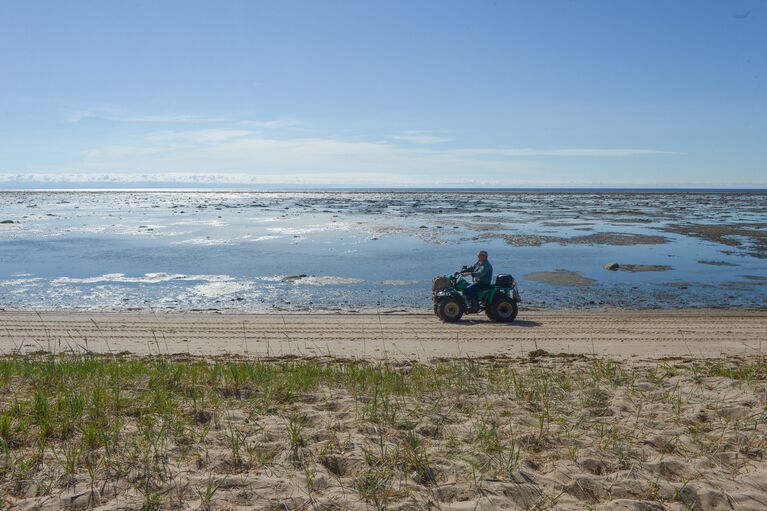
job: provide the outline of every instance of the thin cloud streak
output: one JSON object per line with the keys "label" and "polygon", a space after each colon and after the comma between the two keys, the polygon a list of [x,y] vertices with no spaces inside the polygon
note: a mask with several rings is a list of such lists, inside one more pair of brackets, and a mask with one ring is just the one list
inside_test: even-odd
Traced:
{"label": "thin cloud streak", "polygon": [[402,141],[417,144],[439,144],[452,141],[453,139],[448,137],[430,134],[429,132],[411,130],[409,131],[405,131],[389,136],[390,139]]}
{"label": "thin cloud streak", "polygon": [[85,160],[90,161],[120,160],[125,159],[138,158],[159,153],[163,149],[156,147],[135,146],[125,145],[111,145],[100,148],[88,150],[83,153]]}
{"label": "thin cloud streak", "polygon": [[292,117],[287,117],[283,118],[280,118],[268,120],[243,120],[238,123],[241,126],[249,128],[257,128],[270,130],[288,128],[294,127],[302,123],[297,119]]}
{"label": "thin cloud streak", "polygon": [[655,155],[686,155],[686,152],[651,149],[621,148],[569,148],[547,149],[523,148],[469,148],[465,149],[460,149],[450,150],[451,153],[472,156],[528,157],[533,156],[553,156],[576,157],[625,157]]}
{"label": "thin cloud streak", "polygon": [[155,132],[148,135],[148,139],[161,143],[209,144],[220,143],[235,139],[255,136],[258,134],[250,130],[236,129],[219,129],[214,128],[208,129],[185,131],[177,131],[167,130]]}
{"label": "thin cloud streak", "polygon": [[178,113],[142,114],[131,113],[115,109],[108,108],[104,109],[88,109],[75,112],[69,115],[67,120],[72,123],[78,123],[90,119],[97,119],[115,122],[136,123],[159,124],[165,123],[172,124],[182,124],[201,123],[220,122],[225,121],[225,118],[212,116],[202,116],[194,114]]}
{"label": "thin cloud streak", "polygon": [[[472,159],[488,157],[502,158],[537,157],[618,158],[661,155],[686,155],[686,152],[643,148],[553,148],[475,147],[453,149],[449,148],[421,147],[417,149],[397,141],[413,142],[419,145],[429,145],[446,142],[450,139],[427,135],[412,134],[389,136],[396,141],[366,141],[327,137],[268,137],[255,130],[223,128],[211,128],[195,130],[166,130],[149,133],[145,138],[151,144],[151,151],[145,153],[137,146],[137,153],[150,154],[159,152],[164,144],[166,150],[179,150],[182,146],[186,149],[205,150],[212,156],[223,158],[243,158],[255,152],[262,156],[276,150],[304,151],[318,155],[361,155],[380,156],[382,152],[395,153],[408,156],[414,159],[430,155]],[[97,154],[100,149],[96,148],[86,152],[90,154]]]}

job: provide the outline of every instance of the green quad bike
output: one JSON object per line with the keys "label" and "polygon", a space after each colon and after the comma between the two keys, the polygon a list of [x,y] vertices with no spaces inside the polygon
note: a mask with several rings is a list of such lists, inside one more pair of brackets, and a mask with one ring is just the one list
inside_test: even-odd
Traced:
{"label": "green quad bike", "polygon": [[[450,276],[438,276],[433,278],[432,296],[435,314],[444,322],[456,322],[466,313],[471,313],[484,311],[489,319],[500,322],[513,322],[518,313],[518,304],[521,300],[515,279],[510,275],[498,275],[494,284],[486,290],[480,291],[477,296],[479,305],[478,310],[472,311],[468,300],[463,291],[469,286],[469,282],[461,276],[461,272],[457,272]],[[461,270],[466,272],[466,266]]]}

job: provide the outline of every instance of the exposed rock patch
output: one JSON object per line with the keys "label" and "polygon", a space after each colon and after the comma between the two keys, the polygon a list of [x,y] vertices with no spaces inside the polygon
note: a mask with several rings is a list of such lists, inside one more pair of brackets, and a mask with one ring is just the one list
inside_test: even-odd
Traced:
{"label": "exposed rock patch", "polygon": [[608,270],[613,271],[642,272],[668,271],[674,269],[670,266],[666,265],[654,265],[632,264],[621,264],[614,262],[604,265],[604,268]]}
{"label": "exposed rock patch", "polygon": [[668,238],[658,235],[653,235],[613,232],[601,232],[597,233],[570,237],[551,236],[547,235],[523,234],[483,234],[478,237],[480,239],[504,239],[507,244],[515,246],[539,246],[548,243],[558,243],[563,245],[574,244],[601,245],[608,245],[619,246],[653,244],[663,244],[669,242]]}
{"label": "exposed rock patch", "polygon": [[734,267],[739,266],[735,263],[725,261],[711,260],[698,260],[697,262],[700,264],[710,265],[711,266]]}
{"label": "exposed rock patch", "polygon": [[767,258],[767,224],[761,223],[735,223],[733,224],[671,224],[662,229],[667,232],[700,238],[713,242],[733,247],[744,247],[747,254],[754,257]]}

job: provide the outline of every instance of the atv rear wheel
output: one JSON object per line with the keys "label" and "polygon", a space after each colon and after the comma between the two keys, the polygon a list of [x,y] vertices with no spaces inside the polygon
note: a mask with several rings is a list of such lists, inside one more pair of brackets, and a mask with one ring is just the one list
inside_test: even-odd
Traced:
{"label": "atv rear wheel", "polygon": [[443,322],[455,322],[461,319],[461,318],[464,313],[464,306],[457,298],[449,296],[441,299],[437,306],[437,314]]}
{"label": "atv rear wheel", "polygon": [[485,312],[487,316],[490,320],[495,321],[496,319],[493,313],[493,308],[492,306],[485,309]]}
{"label": "atv rear wheel", "polygon": [[518,313],[518,305],[512,300],[505,296],[498,296],[493,302],[488,310],[492,312],[487,315],[494,320],[500,322],[513,322]]}

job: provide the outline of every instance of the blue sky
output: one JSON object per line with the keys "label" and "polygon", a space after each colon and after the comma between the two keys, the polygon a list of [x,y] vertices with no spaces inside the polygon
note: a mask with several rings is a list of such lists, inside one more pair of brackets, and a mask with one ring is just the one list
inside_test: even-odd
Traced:
{"label": "blue sky", "polygon": [[763,1],[465,1],[278,1],[0,2],[0,185],[151,182],[376,186],[767,186],[767,3]]}

